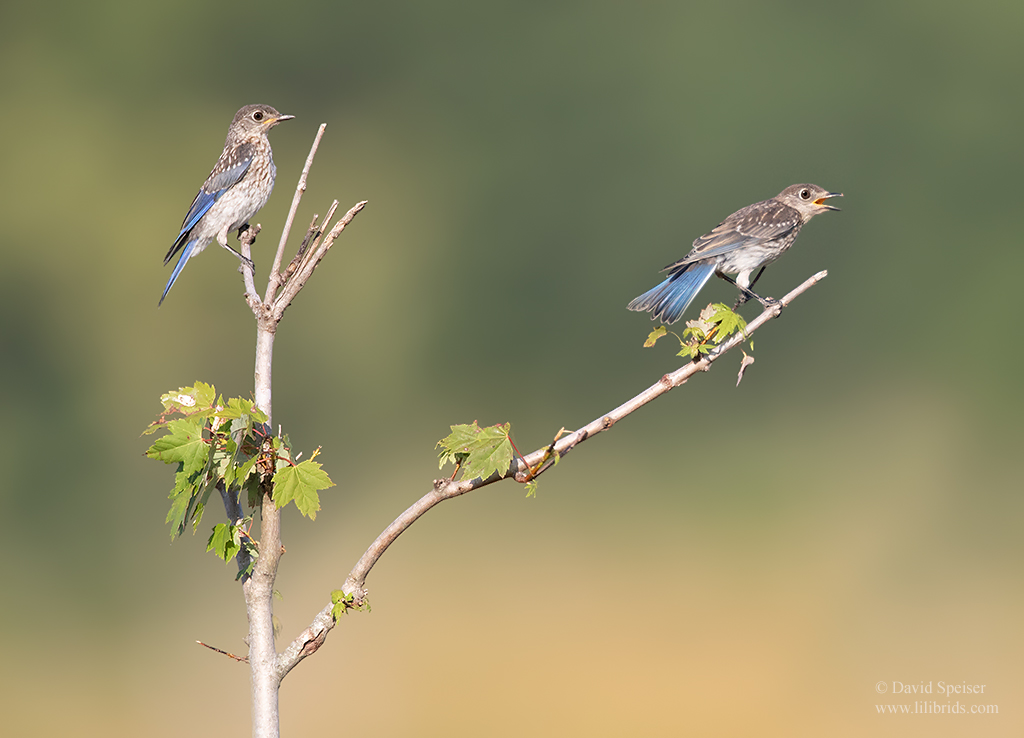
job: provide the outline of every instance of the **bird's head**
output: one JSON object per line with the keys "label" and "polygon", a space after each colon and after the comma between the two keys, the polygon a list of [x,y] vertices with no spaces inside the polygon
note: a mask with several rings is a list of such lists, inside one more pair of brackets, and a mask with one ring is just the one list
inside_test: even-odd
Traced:
{"label": "bird's head", "polygon": [[291,115],[283,115],[271,106],[262,104],[253,104],[241,108],[236,114],[232,122],[231,129],[235,131],[239,131],[246,135],[254,135],[264,134],[275,125],[282,121],[295,118]]}
{"label": "bird's head", "polygon": [[837,207],[827,204],[828,199],[836,197],[843,197],[842,193],[828,191],[814,184],[797,184],[786,188],[776,198],[799,211],[806,220],[820,213],[830,210],[839,211]]}

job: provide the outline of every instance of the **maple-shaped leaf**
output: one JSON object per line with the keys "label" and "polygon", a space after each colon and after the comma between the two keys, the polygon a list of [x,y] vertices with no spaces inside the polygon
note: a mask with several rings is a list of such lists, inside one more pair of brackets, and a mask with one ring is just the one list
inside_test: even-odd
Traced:
{"label": "maple-shaped leaf", "polygon": [[278,470],[273,477],[274,489],[273,495],[275,504],[280,509],[293,500],[300,512],[311,519],[315,519],[316,513],[320,508],[318,491],[332,487],[334,484],[318,462],[306,460],[292,466],[287,466]]}
{"label": "maple-shaped leaf", "polygon": [[718,303],[712,306],[715,310],[710,320],[717,325],[718,329],[714,339],[716,344],[721,343],[724,339],[739,330],[745,337],[747,324],[743,317],[724,304]]}
{"label": "maple-shaped leaf", "polygon": [[176,419],[167,424],[167,434],[157,439],[146,453],[149,457],[169,463],[181,463],[183,472],[190,476],[203,470],[207,465],[209,447],[202,437],[203,424],[202,420],[184,419]]}
{"label": "maple-shaped leaf", "polygon": [[230,562],[241,549],[241,534],[238,526],[224,523],[215,525],[208,541],[207,552],[212,551],[226,562]]}
{"label": "maple-shaped leaf", "polygon": [[503,424],[482,428],[475,421],[471,424],[454,425],[450,427],[452,432],[436,444],[443,449],[440,455],[442,463],[449,460],[462,465],[463,479],[469,480],[478,477],[486,479],[496,472],[502,477],[506,474],[515,455],[509,438],[510,424]]}

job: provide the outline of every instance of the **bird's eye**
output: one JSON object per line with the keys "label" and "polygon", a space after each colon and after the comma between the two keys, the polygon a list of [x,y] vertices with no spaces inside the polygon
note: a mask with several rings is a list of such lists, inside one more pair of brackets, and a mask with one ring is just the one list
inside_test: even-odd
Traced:
{"label": "bird's eye", "polygon": [[812,197],[809,189],[805,188],[799,192],[799,197],[803,200],[808,200]]}
{"label": "bird's eye", "polygon": [[255,111],[252,115],[253,119],[256,121],[260,121],[263,119],[264,115],[261,111]]}

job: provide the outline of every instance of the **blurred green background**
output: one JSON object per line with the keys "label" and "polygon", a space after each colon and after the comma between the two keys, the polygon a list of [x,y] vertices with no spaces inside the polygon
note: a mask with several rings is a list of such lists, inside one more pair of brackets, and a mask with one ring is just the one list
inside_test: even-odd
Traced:
{"label": "blurred green background", "polygon": [[[1018,736],[1024,728],[1021,451],[1020,230],[1022,6],[1021,2],[705,3],[133,3],[5,3],[1,8],[0,379],[4,457],[0,549],[8,666],[0,678],[5,734],[107,736],[248,735],[248,670],[193,644],[196,639],[244,654],[245,613],[233,570],[203,551],[213,511],[198,535],[170,544],[164,520],[172,469],[142,457],[160,393],[203,379],[230,396],[251,393],[254,331],[233,257],[214,247],[190,265],[160,310],[164,255],[193,196],[219,154],[230,118],[243,103],[265,102],[297,117],[272,133],[279,181],[254,252],[262,280],[317,124],[329,123],[297,222],[299,229],[332,201],[370,201],[287,314],[276,343],[274,414],[300,449],[324,448],[320,459],[336,481],[315,524],[287,511],[280,576],[282,645],[305,627],[371,540],[437,476],[435,443],[454,422],[510,423],[524,452],[601,415],[679,365],[668,346],[640,348],[652,323],[623,309],[699,236],[734,210],[805,180],[846,193],[840,213],[817,219],[758,285],[777,296],[823,267],[830,276],[756,336],[756,363],[736,389],[734,356],[575,451],[541,481],[538,500],[505,482],[433,510],[394,545],[369,578],[373,614],[349,617],[282,685],[282,725],[286,735],[350,732],[383,736],[653,735]],[[980,683],[999,715],[877,715],[895,680],[909,684],[946,683]],[[700,299],[732,301],[733,290],[716,279]]]}

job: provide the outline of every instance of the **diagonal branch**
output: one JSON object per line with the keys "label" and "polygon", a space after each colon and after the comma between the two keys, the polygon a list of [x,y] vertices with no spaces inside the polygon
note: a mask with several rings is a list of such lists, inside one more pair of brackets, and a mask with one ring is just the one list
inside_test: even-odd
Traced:
{"label": "diagonal branch", "polygon": [[196,643],[239,662],[245,663],[249,663],[248,657],[241,657],[216,647],[212,646],[201,641],[197,640]]}
{"label": "diagonal branch", "polygon": [[313,228],[298,250],[295,256],[282,275],[283,281],[288,282],[293,274],[301,269],[314,257],[323,238],[327,225],[334,216],[339,204],[338,200],[334,200],[328,210],[321,224]]}
{"label": "diagonal branch", "polygon": [[334,200],[322,222],[318,225],[319,216],[314,216],[306,235],[295,256],[281,275],[282,282],[287,282],[304,261],[311,247],[314,251],[324,235],[324,231],[327,225],[333,217],[338,205],[338,201]]}
{"label": "diagonal branch", "polygon": [[[516,481],[525,482],[543,472],[550,466],[548,459],[554,454],[562,457],[583,441],[611,427],[615,423],[656,398],[684,383],[697,372],[708,371],[714,361],[746,340],[751,334],[770,320],[778,317],[782,310],[798,296],[827,276],[827,270],[814,275],[780,299],[778,303],[766,309],[756,318],[749,323],[744,334],[737,333],[722,343],[701,360],[689,363],[674,372],[664,375],[658,382],[614,410],[572,433],[562,437],[550,446],[530,453],[522,460],[516,460],[514,474]],[[530,471],[536,464],[545,464],[540,470]]]}
{"label": "diagonal branch", "polygon": [[[581,428],[560,438],[548,446],[532,452],[522,459],[515,459],[505,476],[495,474],[486,479],[454,480],[445,479],[435,480],[432,489],[406,510],[378,536],[349,573],[341,591],[352,596],[355,607],[363,604],[366,598],[365,581],[371,569],[397,537],[429,510],[442,501],[456,497],[509,477],[523,483],[535,478],[551,467],[555,456],[562,457],[582,442],[612,427],[615,423],[658,397],[683,384],[696,373],[710,370],[711,365],[722,356],[739,345],[770,320],[779,316],[783,307],[827,276],[827,271],[821,271],[806,280],[749,323],[744,334],[736,334],[698,361],[693,361],[673,372],[665,375],[653,385],[618,407]],[[279,656],[278,673],[281,679],[302,660],[320,647],[335,624],[332,614],[333,605],[329,604],[316,615],[313,621]]]}
{"label": "diagonal branch", "polygon": [[[280,293],[272,304],[274,318],[279,321],[282,317],[284,312],[312,274],[340,234],[353,219],[366,205],[368,201],[363,200],[357,203],[336,223],[328,234],[319,243],[315,242],[302,259],[295,271],[281,289]],[[336,207],[336,202],[331,211]]]}
{"label": "diagonal branch", "polygon": [[286,245],[295,216],[303,194],[306,189],[306,183],[313,160],[326,127],[326,123],[322,123],[319,128],[300,176],[288,215],[285,224],[269,277],[267,291],[264,298],[264,303],[270,303],[281,284],[280,270]]}

